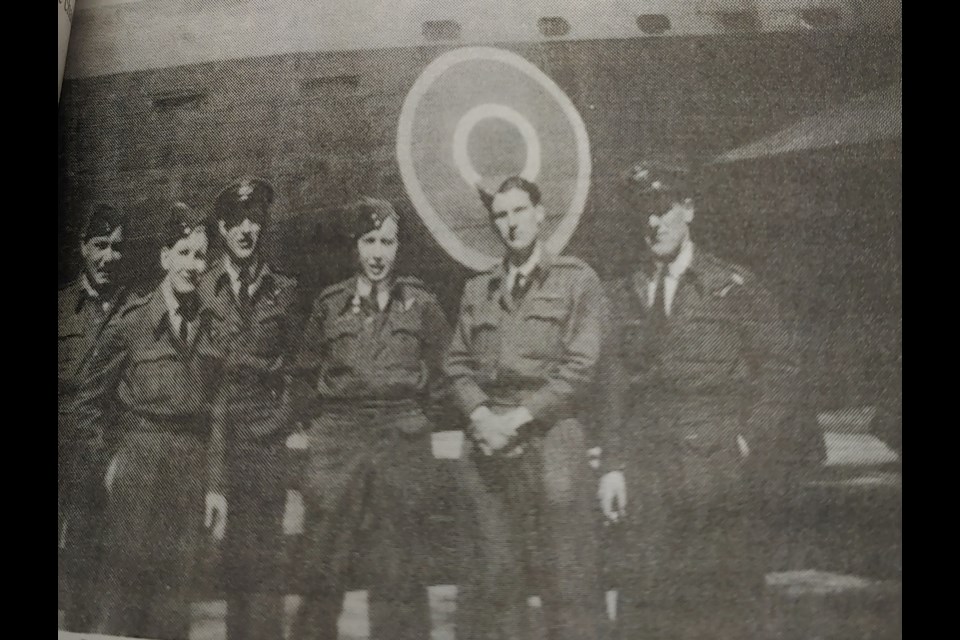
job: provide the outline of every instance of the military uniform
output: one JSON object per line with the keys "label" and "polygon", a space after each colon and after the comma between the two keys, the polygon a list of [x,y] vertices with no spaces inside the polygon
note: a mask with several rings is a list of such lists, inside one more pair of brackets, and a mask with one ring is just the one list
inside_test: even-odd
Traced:
{"label": "military uniform", "polygon": [[316,299],[293,370],[305,392],[303,413],[309,418],[309,458],[304,475],[306,579],[307,591],[292,637],[334,639],[348,571],[355,568],[355,559],[365,558],[369,581],[371,638],[388,639],[429,638],[429,614],[424,572],[427,557],[423,524],[430,511],[433,462],[431,452],[432,417],[443,394],[441,367],[442,353],[449,336],[449,326],[435,297],[417,278],[403,277],[393,280],[385,308],[358,293],[356,277],[328,288]]}
{"label": "military uniform", "polygon": [[[189,596],[198,535],[203,525],[205,488],[208,483],[209,404],[219,381],[222,363],[221,322],[211,310],[202,308],[196,295],[178,300],[167,278],[152,293],[133,299],[109,322],[81,374],[74,414],[78,432],[85,441],[78,482],[85,485],[104,482],[99,464],[89,464],[113,454],[108,471],[109,497],[106,519],[105,585],[99,631],[107,634],[185,640],[189,632]],[[204,224],[187,205],[175,204],[167,235],[171,248],[179,238],[188,237]],[[117,444],[115,453],[107,447],[110,408],[116,412],[115,433]]]}
{"label": "military uniform", "polygon": [[756,544],[763,538],[764,524],[756,515],[759,491],[778,454],[778,445],[794,417],[799,386],[798,357],[795,340],[776,305],[750,274],[693,246],[693,258],[677,285],[668,319],[659,319],[649,303],[654,266],[610,285],[612,331],[609,341],[613,366],[605,367],[608,427],[604,455],[610,467],[624,469],[630,502],[625,563],[628,573],[621,588],[619,610],[625,638],[746,638],[756,631],[758,597],[763,586],[764,568]]}
{"label": "military uniform", "polygon": [[[106,496],[100,483],[92,487],[79,487],[70,481],[75,478],[74,461],[77,448],[83,444],[73,429],[71,410],[77,394],[80,368],[92,353],[95,344],[110,318],[123,303],[124,296],[120,294],[106,300],[97,295],[82,277],[58,292],[58,484],[59,522],[66,554],[64,575],[67,585],[67,602],[65,608],[65,628],[75,631],[89,631],[96,617],[94,595],[98,590],[96,580],[102,548],[101,528]],[[96,471],[101,477],[106,469]]]}
{"label": "military uniform", "polygon": [[469,439],[460,462],[460,480],[467,503],[460,528],[463,568],[457,607],[457,638],[522,638],[529,582],[534,584],[542,600],[549,638],[585,640],[596,637],[601,606],[587,449],[583,425],[577,416],[591,382],[601,347],[601,333],[606,305],[598,278],[591,268],[576,258],[543,254],[521,295],[514,294],[504,265],[468,281],[462,297],[459,320],[445,360],[445,370],[453,386],[455,400],[466,417],[483,404],[497,414],[522,405],[535,419],[522,434],[522,454],[485,456],[478,445]]}
{"label": "military uniform", "polygon": [[[207,271],[199,287],[199,295],[221,321],[224,349],[224,377],[213,408],[212,445],[214,481],[227,496],[228,520],[221,551],[224,585],[227,594],[226,635],[231,640],[270,640],[282,637],[283,592],[282,557],[288,455],[285,441],[293,426],[286,409],[284,368],[296,337],[298,296],[296,281],[259,262],[259,268],[234,266],[228,252]],[[215,217],[231,228],[247,219],[263,226],[268,220],[274,189],[266,181],[246,176],[228,185],[214,201]]]}
{"label": "military uniform", "polygon": [[282,369],[294,338],[297,296],[295,280],[275,272],[268,266],[262,267],[256,279],[248,285],[249,301],[239,300],[225,263],[222,259],[206,274],[200,288],[201,297],[223,322],[225,352],[223,381],[214,408],[215,428],[223,441],[225,461],[222,476],[214,479],[224,487],[229,507],[229,518],[222,550],[225,585],[228,594],[236,594],[228,604],[228,635],[233,640],[241,638],[280,638],[282,634],[282,574],[283,519],[286,500],[286,440],[292,425],[283,408],[284,378]]}

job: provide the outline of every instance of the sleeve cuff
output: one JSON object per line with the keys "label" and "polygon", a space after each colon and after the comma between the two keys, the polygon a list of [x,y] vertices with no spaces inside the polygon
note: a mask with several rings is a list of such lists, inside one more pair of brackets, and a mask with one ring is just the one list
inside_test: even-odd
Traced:
{"label": "sleeve cuff", "polygon": [[521,406],[516,409],[519,415],[521,425],[530,423],[534,421],[535,419],[533,415],[529,409],[525,406]]}
{"label": "sleeve cuff", "polygon": [[460,378],[454,384],[454,390],[457,403],[465,416],[469,417],[475,409],[488,402],[489,398],[475,382],[466,378]]}

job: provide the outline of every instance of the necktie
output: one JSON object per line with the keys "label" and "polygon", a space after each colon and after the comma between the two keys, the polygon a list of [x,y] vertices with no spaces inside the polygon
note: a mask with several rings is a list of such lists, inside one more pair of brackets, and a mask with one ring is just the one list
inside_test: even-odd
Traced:
{"label": "necktie", "polygon": [[658,361],[663,342],[668,329],[665,305],[666,292],[665,283],[667,268],[664,266],[659,269],[654,289],[654,298],[650,310],[644,351],[651,364]]}
{"label": "necktie", "polygon": [[179,339],[184,345],[188,344],[190,323],[195,319],[198,311],[198,302],[196,296],[188,296],[181,300],[177,313],[180,317],[179,330]]}
{"label": "necktie", "polygon": [[371,288],[367,295],[359,298],[360,308],[364,315],[369,316],[375,315],[380,312],[379,301],[379,291],[377,283],[371,283]]}
{"label": "necktie", "polygon": [[188,344],[189,334],[189,323],[181,311],[180,315],[179,338],[182,344]]}
{"label": "necktie", "polygon": [[248,269],[241,269],[239,276],[239,288],[237,298],[242,317],[246,319],[249,313],[250,305],[250,293],[251,275]]}
{"label": "necktie", "polygon": [[520,301],[525,293],[526,278],[521,272],[516,273],[511,291],[511,297],[516,302]]}
{"label": "necktie", "polygon": [[666,289],[665,285],[668,268],[664,265],[660,267],[655,286],[653,304],[651,310],[651,319],[653,324],[659,328],[665,327],[667,321],[666,302]]}

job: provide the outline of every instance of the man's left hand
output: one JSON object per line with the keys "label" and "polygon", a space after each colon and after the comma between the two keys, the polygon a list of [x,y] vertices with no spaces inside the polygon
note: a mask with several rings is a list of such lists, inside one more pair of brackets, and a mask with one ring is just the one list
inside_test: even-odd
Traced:
{"label": "man's left hand", "polygon": [[533,421],[533,417],[525,407],[518,407],[509,411],[503,415],[505,433],[508,437],[506,445],[500,450],[505,457],[516,457],[522,454],[525,448],[525,443],[517,443],[519,429],[525,425]]}
{"label": "man's left hand", "polygon": [[218,541],[223,539],[225,532],[227,521],[227,502],[226,498],[223,494],[211,491],[206,494],[205,505],[205,527],[209,529],[214,539]]}

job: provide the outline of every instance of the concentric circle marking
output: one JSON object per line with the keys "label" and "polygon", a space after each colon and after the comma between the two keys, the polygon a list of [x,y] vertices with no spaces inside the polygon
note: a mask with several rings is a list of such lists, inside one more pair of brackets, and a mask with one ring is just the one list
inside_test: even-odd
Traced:
{"label": "concentric circle marking", "polygon": [[455,129],[452,148],[454,161],[462,177],[471,188],[475,188],[481,183],[482,177],[474,168],[469,156],[469,138],[475,126],[482,120],[491,119],[503,120],[516,128],[524,140],[526,155],[524,167],[520,175],[529,181],[535,181],[539,175],[541,166],[541,147],[539,137],[535,129],[528,119],[516,110],[506,105],[486,103],[474,107],[465,113],[458,122]]}
{"label": "concentric circle marking", "polygon": [[[499,261],[499,257],[487,254],[466,244],[437,213],[420,180],[414,160],[414,126],[417,109],[435,82],[461,65],[479,61],[499,63],[518,71],[538,84],[559,106],[571,129],[576,150],[576,169],[572,198],[559,223],[545,243],[552,253],[561,253],[577,227],[589,193],[591,173],[591,161],[588,135],[580,114],[562,89],[540,69],[519,55],[509,51],[487,47],[466,47],[444,53],[430,63],[413,84],[403,104],[398,122],[396,149],[400,173],[411,201],[432,235],[452,257],[469,268],[479,271],[488,270]],[[532,180],[542,172],[541,138],[529,117],[502,103],[486,101],[466,110],[457,120],[452,147],[452,163],[465,182],[475,189],[482,178],[473,166],[468,153],[470,135],[477,123],[487,118],[498,118],[510,123],[520,132],[526,147],[525,165],[521,175]]]}

